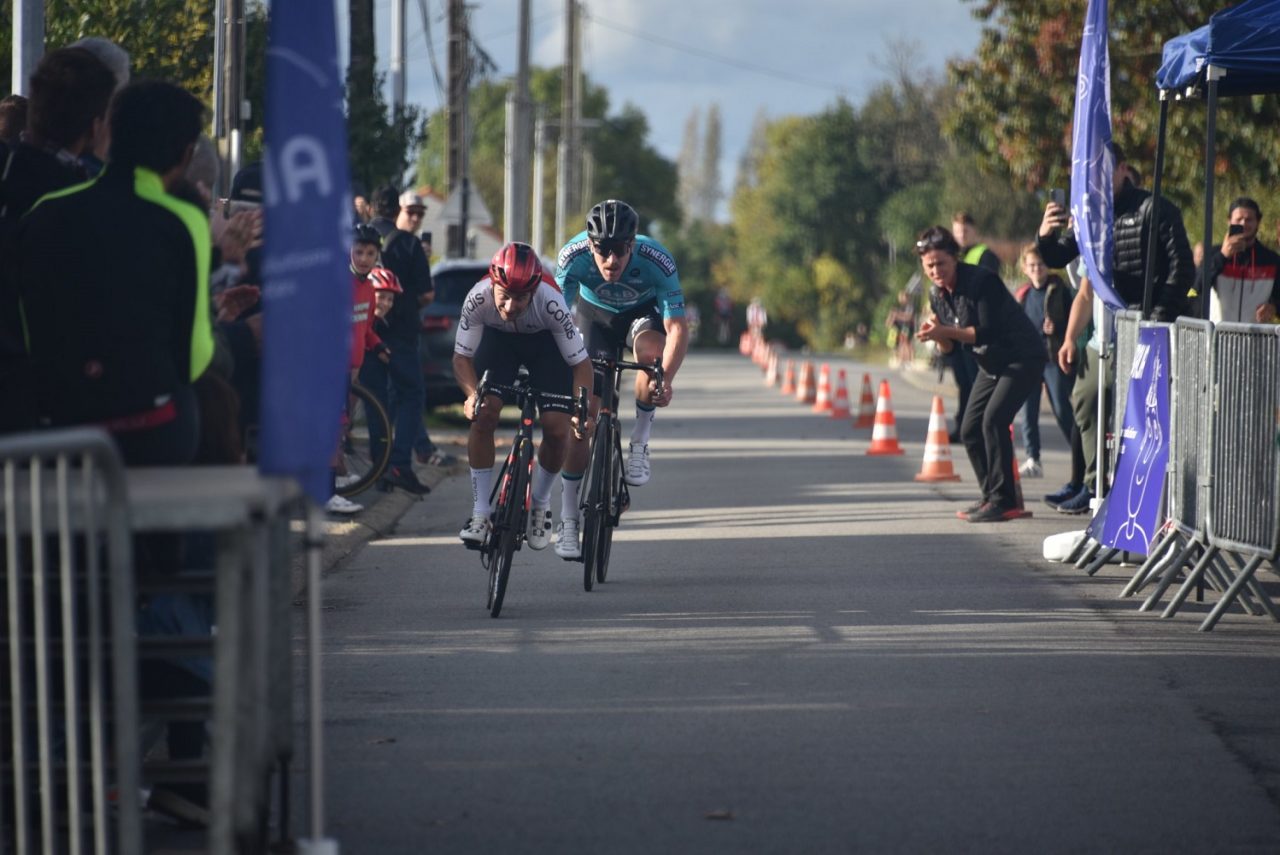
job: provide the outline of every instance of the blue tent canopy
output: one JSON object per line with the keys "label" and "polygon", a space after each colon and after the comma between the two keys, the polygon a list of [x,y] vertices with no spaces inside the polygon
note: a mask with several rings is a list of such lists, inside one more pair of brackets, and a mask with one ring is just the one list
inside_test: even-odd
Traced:
{"label": "blue tent canopy", "polygon": [[1245,95],[1280,91],[1280,0],[1246,0],[1240,4],[1215,13],[1204,27],[1165,42],[1161,66],[1155,78],[1160,91],[1181,90],[1204,81],[1205,67],[1212,66],[1224,70],[1225,74],[1219,81],[1219,93],[1223,95]]}

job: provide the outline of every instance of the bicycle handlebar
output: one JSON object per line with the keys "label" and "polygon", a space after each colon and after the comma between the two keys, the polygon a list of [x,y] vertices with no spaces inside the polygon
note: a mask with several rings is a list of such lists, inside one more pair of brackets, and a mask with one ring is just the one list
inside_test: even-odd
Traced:
{"label": "bicycle handlebar", "polygon": [[[579,386],[577,397],[555,393],[543,392],[521,381],[528,376],[522,371],[517,377],[517,382],[512,385],[500,384],[490,380],[490,373],[487,369],[483,374],[477,387],[476,396],[478,404],[472,412],[478,415],[479,409],[483,406],[486,395],[493,393],[509,393],[515,396],[518,402],[522,404],[525,396],[533,396],[540,402],[550,402],[572,405],[576,420],[580,426],[585,424],[588,412],[588,389],[584,386]],[[574,432],[580,440],[583,435],[577,427]]]}

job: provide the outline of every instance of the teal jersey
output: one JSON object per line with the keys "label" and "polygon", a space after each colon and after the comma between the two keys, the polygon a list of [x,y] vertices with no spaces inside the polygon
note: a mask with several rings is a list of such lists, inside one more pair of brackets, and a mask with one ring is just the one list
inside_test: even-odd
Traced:
{"label": "teal jersey", "polygon": [[570,307],[574,306],[579,297],[592,305],[611,312],[620,313],[650,302],[656,302],[664,318],[684,318],[684,300],[674,259],[660,243],[644,235],[637,235],[631,257],[619,282],[611,283],[604,280],[591,252],[586,230],[569,240],[558,255],[555,279]]}

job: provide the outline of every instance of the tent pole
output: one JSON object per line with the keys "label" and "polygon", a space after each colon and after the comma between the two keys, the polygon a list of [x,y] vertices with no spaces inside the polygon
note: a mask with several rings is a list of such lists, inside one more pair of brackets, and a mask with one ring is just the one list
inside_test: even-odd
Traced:
{"label": "tent pole", "polygon": [[1161,90],[1160,95],[1160,110],[1152,192],[1152,212],[1150,232],[1148,237],[1147,254],[1144,269],[1144,286],[1142,308],[1142,318],[1149,321],[1152,311],[1157,248],[1160,225],[1162,174],[1163,172],[1169,102],[1166,91]]}
{"label": "tent pole", "polygon": [[[1218,81],[1223,73],[1222,69],[1210,65],[1205,68],[1207,91],[1207,108],[1205,162],[1205,203],[1203,244],[1206,257],[1214,243],[1213,223],[1216,149],[1216,118],[1218,94]],[[1197,287],[1201,304],[1201,314],[1205,319],[1209,318],[1211,302],[1209,290],[1211,284],[1208,279],[1209,264],[1201,264],[1202,274]]]}

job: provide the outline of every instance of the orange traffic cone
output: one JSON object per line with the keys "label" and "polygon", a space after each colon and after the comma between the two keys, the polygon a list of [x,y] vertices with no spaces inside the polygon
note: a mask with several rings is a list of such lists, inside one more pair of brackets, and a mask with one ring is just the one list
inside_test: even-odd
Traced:
{"label": "orange traffic cone", "polygon": [[904,453],[897,440],[896,423],[892,409],[889,382],[882,379],[875,411],[873,432],[870,445],[865,454],[872,455],[899,455]]}
{"label": "orange traffic cone", "polygon": [[914,476],[916,481],[959,481],[960,477],[955,473],[953,465],[946,419],[942,398],[934,395],[921,471]]}
{"label": "orange traffic cone", "polygon": [[837,375],[836,389],[831,410],[831,417],[837,419],[846,419],[850,417],[850,406],[846,381],[846,370],[840,369]]}
{"label": "orange traffic cone", "polygon": [[795,361],[789,358],[786,363],[786,368],[781,389],[782,394],[788,396],[794,396],[797,390]]}
{"label": "orange traffic cone", "polygon": [[766,386],[774,386],[778,384],[778,354],[776,348],[770,348],[764,382]]}
{"label": "orange traffic cone", "polygon": [[813,413],[823,413],[831,411],[830,367],[828,363],[823,363],[820,370],[819,378],[816,395],[812,409]]}
{"label": "orange traffic cone", "polygon": [[[1032,512],[1025,507],[1020,480],[1019,468],[1017,462],[1016,453],[1013,457],[1013,464],[1012,468],[1016,502],[1016,506],[1014,510],[1006,512],[1006,519],[1027,518],[1033,516]],[[1010,438],[1012,443],[1014,439],[1013,426],[1011,423],[1010,428]]]}
{"label": "orange traffic cone", "polygon": [[796,392],[796,398],[798,402],[811,404],[815,402],[816,394],[813,362],[806,360],[802,365],[799,383]]}
{"label": "orange traffic cone", "polygon": [[859,413],[854,424],[855,428],[873,427],[875,423],[875,401],[872,394],[870,376],[864,372],[860,397]]}

